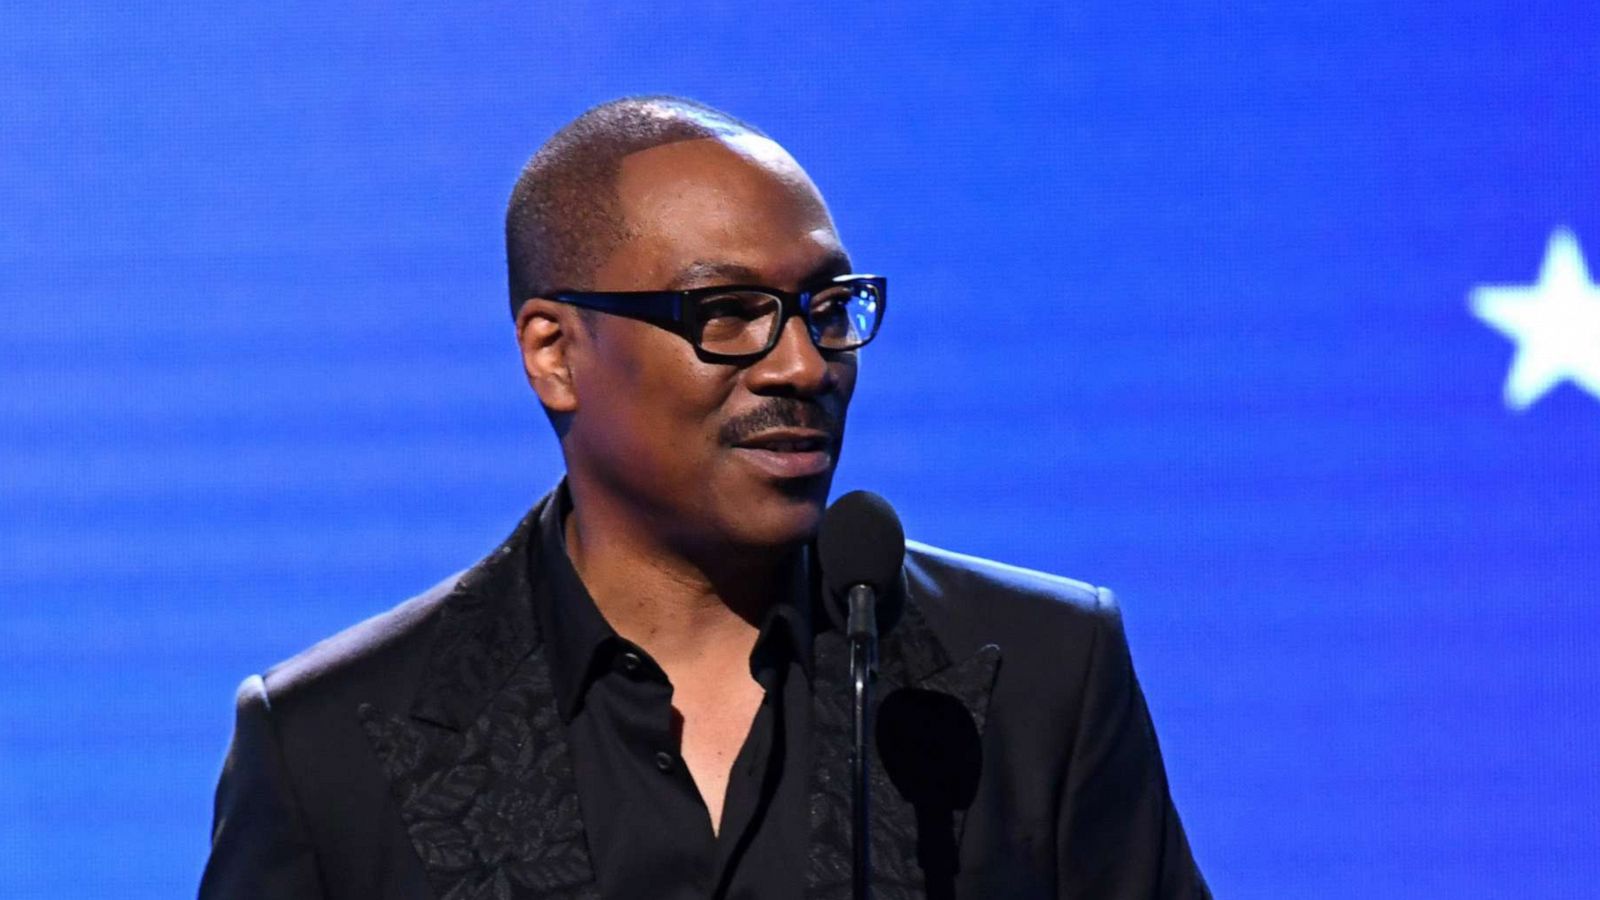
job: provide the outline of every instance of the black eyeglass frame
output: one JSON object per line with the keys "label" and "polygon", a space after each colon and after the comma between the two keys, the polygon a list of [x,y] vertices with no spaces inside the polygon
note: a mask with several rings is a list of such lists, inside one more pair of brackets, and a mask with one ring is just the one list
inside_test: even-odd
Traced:
{"label": "black eyeglass frame", "polygon": [[[673,291],[647,291],[601,292],[560,290],[539,295],[562,303],[646,322],[677,334],[688,341],[702,359],[711,362],[748,363],[764,357],[777,345],[790,318],[798,315],[805,321],[807,333],[815,347],[825,354],[860,349],[872,341],[881,329],[887,305],[886,277],[866,274],[845,274],[833,278],[820,287],[796,293],[761,285],[728,284]],[[701,334],[706,323],[685,311],[698,309],[698,299],[739,291],[768,294],[780,300],[779,321],[772,330],[766,345],[759,350],[741,354],[729,354],[708,350],[701,345]],[[878,309],[872,332],[859,342],[848,347],[825,347],[820,344],[818,334],[809,317],[810,303],[814,296],[829,288],[860,283],[871,284],[875,290]]]}

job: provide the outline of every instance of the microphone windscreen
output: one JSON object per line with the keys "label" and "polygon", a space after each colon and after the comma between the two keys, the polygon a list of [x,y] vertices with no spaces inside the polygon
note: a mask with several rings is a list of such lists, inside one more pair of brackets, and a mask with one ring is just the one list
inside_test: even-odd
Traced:
{"label": "microphone windscreen", "polygon": [[902,525],[890,504],[880,496],[866,491],[854,491],[841,497],[825,512],[817,541],[820,566],[828,597],[842,597],[853,585],[868,584],[882,598],[894,591],[897,585],[905,553],[905,539]]}

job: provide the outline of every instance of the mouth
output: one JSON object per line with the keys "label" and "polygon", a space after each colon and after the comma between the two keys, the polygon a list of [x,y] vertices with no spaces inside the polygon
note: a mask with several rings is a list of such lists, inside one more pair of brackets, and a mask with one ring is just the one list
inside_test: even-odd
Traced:
{"label": "mouth", "polygon": [[805,429],[779,429],[760,433],[741,440],[733,446],[742,458],[770,476],[782,479],[810,477],[826,473],[832,468],[837,442],[833,435],[827,432]]}

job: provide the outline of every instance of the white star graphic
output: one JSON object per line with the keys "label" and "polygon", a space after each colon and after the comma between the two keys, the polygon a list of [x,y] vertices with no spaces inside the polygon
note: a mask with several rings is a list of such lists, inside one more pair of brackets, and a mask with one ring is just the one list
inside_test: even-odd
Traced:
{"label": "white star graphic", "polygon": [[1485,285],[1474,289],[1469,302],[1475,315],[1516,342],[1516,353],[1504,386],[1504,402],[1513,410],[1522,411],[1567,379],[1600,400],[1600,286],[1591,280],[1579,244],[1570,230],[1558,227],[1551,235],[1536,285]]}

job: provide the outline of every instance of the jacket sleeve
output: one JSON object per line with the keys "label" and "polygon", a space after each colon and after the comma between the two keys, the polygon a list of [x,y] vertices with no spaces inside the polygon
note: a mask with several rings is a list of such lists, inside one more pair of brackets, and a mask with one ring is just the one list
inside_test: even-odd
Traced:
{"label": "jacket sleeve", "polygon": [[199,891],[200,900],[317,900],[324,897],[314,848],[302,821],[300,807],[284,766],[264,682],[258,675],[244,680],[237,693],[236,727],[216,792],[211,850]]}
{"label": "jacket sleeve", "polygon": [[1096,613],[1098,625],[1088,659],[1079,718],[1071,750],[1058,825],[1058,893],[1061,898],[1141,898],[1183,900],[1212,897],[1192,857],[1186,836],[1172,801],[1154,729],[1133,670],[1120,612],[1110,591],[1102,588]]}

